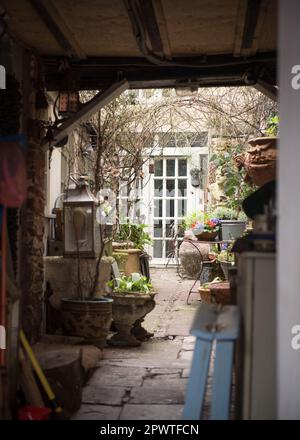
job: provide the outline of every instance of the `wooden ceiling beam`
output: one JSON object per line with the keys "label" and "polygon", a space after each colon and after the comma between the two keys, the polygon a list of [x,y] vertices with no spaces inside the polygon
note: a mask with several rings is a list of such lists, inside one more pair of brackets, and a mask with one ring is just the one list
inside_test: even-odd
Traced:
{"label": "wooden ceiling beam", "polygon": [[235,36],[234,51],[234,55],[237,56],[245,55],[246,56],[253,55],[257,52],[259,41],[263,28],[267,11],[271,0],[240,0],[237,15]]}
{"label": "wooden ceiling beam", "polygon": [[158,24],[156,18],[155,12],[152,0],[140,0],[139,3],[141,11],[142,11],[144,24],[150,41],[151,46],[153,51],[158,53],[163,54],[163,45]]}
{"label": "wooden ceiling beam", "polygon": [[277,101],[278,99],[278,87],[273,84],[268,83],[268,82],[261,79],[258,79],[256,84],[254,86],[257,90],[264,94],[274,101]]}
{"label": "wooden ceiling beam", "polygon": [[56,7],[51,0],[29,0],[31,5],[37,13],[47,28],[60,46],[66,53],[67,56],[73,57],[79,59],[85,59],[86,55],[78,42],[75,37],[72,31],[68,26]]}

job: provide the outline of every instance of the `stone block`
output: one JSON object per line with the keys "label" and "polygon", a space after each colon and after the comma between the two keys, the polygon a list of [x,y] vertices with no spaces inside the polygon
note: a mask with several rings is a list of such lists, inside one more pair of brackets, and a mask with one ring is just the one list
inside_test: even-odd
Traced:
{"label": "stone block", "polygon": [[[74,258],[65,258],[61,256],[50,257],[44,257],[45,269],[45,281],[48,282],[53,293],[50,297],[49,301],[52,307],[60,310],[61,298],[73,298],[78,296],[77,267],[77,260]],[[89,258],[81,258],[80,263],[81,284],[83,297],[87,297],[89,295],[94,279],[96,271],[96,266],[97,260]],[[106,284],[109,281],[111,276],[111,259],[103,256],[100,266],[100,273],[95,296],[97,297],[105,295],[109,292]]]}

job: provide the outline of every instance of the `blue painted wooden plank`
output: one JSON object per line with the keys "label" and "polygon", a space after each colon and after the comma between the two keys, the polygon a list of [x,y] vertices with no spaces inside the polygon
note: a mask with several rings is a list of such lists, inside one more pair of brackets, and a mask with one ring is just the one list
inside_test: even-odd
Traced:
{"label": "blue painted wooden plank", "polygon": [[205,304],[201,304],[198,309],[195,316],[190,332],[193,335],[204,340],[210,340],[210,341],[214,339],[214,330],[219,312],[218,306],[214,305]]}
{"label": "blue painted wooden plank", "polygon": [[204,340],[223,339],[237,339],[238,335],[240,316],[238,306],[221,306],[217,305],[201,304],[198,309],[195,316],[190,332],[193,335]]}
{"label": "blue painted wooden plank", "polygon": [[236,340],[239,334],[240,318],[240,312],[238,306],[224,306],[218,315],[216,324],[216,328],[215,339],[218,340]]}
{"label": "blue painted wooden plank", "polygon": [[201,418],[206,386],[212,345],[211,341],[205,341],[198,339],[196,341],[195,348],[189,380],[187,389],[186,398],[183,414],[183,420],[200,420]]}
{"label": "blue painted wooden plank", "polygon": [[211,412],[210,417],[211,420],[227,420],[229,417],[231,394],[232,372],[233,357],[234,341],[223,341],[217,341],[213,375]]}

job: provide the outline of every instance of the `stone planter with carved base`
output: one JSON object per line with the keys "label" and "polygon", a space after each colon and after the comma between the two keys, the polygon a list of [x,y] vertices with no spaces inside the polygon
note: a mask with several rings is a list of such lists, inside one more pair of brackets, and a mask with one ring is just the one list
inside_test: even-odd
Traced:
{"label": "stone planter with carved base", "polygon": [[87,299],[82,300],[72,299],[62,299],[61,303],[63,319],[63,332],[65,335],[83,337],[86,343],[94,345],[100,348],[104,347],[108,335],[112,320],[112,307],[113,299],[103,297],[89,300]]}
{"label": "stone planter with carved base", "polygon": [[117,331],[108,341],[108,344],[115,346],[139,346],[143,340],[147,339],[152,336],[141,325],[145,317],[155,306],[154,295],[136,292],[128,292],[124,293],[118,292],[112,292],[110,295],[113,300],[113,319],[115,327]]}
{"label": "stone planter with carved base", "polygon": [[156,292],[153,292],[149,293],[149,299],[147,302],[148,307],[146,313],[143,317],[136,320],[131,330],[131,332],[140,342],[147,340],[153,336],[154,334],[149,332],[142,326],[145,316],[153,310],[156,304],[154,298],[156,294]]}

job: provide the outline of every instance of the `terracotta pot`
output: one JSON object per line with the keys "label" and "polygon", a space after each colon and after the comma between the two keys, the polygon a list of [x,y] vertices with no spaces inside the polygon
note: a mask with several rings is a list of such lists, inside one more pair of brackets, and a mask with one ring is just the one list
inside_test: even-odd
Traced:
{"label": "terracotta pot", "polygon": [[[110,295],[113,300],[113,321],[117,332],[108,341],[109,344],[115,346],[137,346],[141,345],[141,341],[136,336],[138,329],[142,326],[140,325],[146,314],[153,310],[155,303],[153,305],[153,297],[148,294],[133,292],[124,293],[112,292]],[[141,321],[136,326],[135,330],[132,330],[137,320]]]}
{"label": "terracotta pot", "polygon": [[103,298],[105,297],[92,300],[88,300],[62,299],[61,304],[63,319],[63,334],[70,336],[76,336],[85,338],[86,343],[95,345],[100,348],[104,347],[110,328],[112,320],[112,308],[113,300],[110,298]]}
{"label": "terracotta pot", "polygon": [[205,231],[198,234],[193,233],[198,240],[199,241],[212,241],[217,237],[218,233],[218,231],[214,232],[209,232]]}
{"label": "terracotta pot", "polygon": [[248,176],[252,182],[256,185],[260,187],[269,182],[276,179],[276,170],[277,148],[277,137],[260,137],[248,141],[251,147],[247,151],[244,156],[244,166]]}
{"label": "terracotta pot", "polygon": [[227,305],[234,304],[229,284],[227,281],[223,282],[211,284],[209,288],[205,288],[199,287],[199,291],[202,303],[213,304],[218,304]]}
{"label": "terracotta pot", "polygon": [[114,251],[120,254],[124,254],[127,255],[126,261],[125,261],[123,269],[126,276],[130,276],[133,273],[140,273],[140,260],[141,250],[137,249],[114,249]]}

